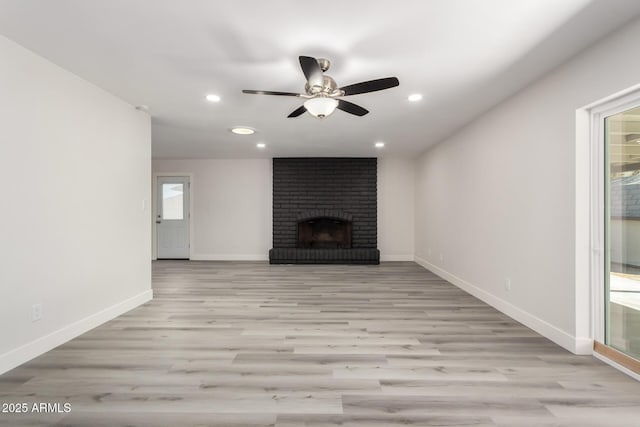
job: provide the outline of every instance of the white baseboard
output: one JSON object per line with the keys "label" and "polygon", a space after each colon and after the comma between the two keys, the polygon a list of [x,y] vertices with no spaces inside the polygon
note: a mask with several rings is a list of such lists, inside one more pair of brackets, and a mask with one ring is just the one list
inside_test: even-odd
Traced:
{"label": "white baseboard", "polygon": [[149,301],[153,298],[153,290],[148,290],[96,313],[68,325],[58,330],[46,335],[15,349],[0,355],[0,374],[8,371],[31,360],[76,337]]}
{"label": "white baseboard", "polygon": [[269,259],[268,252],[263,254],[192,254],[190,259],[196,261],[268,261]]}
{"label": "white baseboard", "polygon": [[586,338],[578,338],[573,336],[551,324],[524,310],[442,269],[421,258],[416,256],[415,262],[456,286],[495,308],[508,316],[521,323],[554,342],[562,347],[575,354],[586,355],[592,355],[593,340]]}
{"label": "white baseboard", "polygon": [[593,350],[594,340],[590,338],[585,338],[575,337],[575,351],[571,350],[574,354],[581,355],[588,355],[592,354]]}
{"label": "white baseboard", "polygon": [[382,254],[380,256],[380,260],[383,262],[406,261],[414,261],[414,257],[413,254]]}

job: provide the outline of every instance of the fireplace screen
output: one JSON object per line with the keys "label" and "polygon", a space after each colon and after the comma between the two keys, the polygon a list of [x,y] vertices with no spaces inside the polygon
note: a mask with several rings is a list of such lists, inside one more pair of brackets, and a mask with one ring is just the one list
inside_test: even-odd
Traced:
{"label": "fireplace screen", "polygon": [[298,237],[297,248],[351,248],[351,240],[352,222],[329,217],[317,217],[298,222]]}

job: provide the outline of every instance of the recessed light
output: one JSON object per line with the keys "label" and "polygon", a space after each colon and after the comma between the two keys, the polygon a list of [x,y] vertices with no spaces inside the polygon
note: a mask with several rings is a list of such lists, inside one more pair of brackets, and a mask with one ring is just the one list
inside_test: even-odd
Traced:
{"label": "recessed light", "polygon": [[256,132],[254,131],[256,130],[246,127],[235,127],[230,130],[235,134],[242,135],[250,135]]}
{"label": "recessed light", "polygon": [[211,102],[219,102],[221,99],[221,97],[217,95],[213,94],[210,94],[206,96],[206,99]]}
{"label": "recessed light", "polygon": [[376,142],[375,145],[376,148],[383,148],[385,145],[385,143],[383,142]]}
{"label": "recessed light", "polygon": [[265,148],[266,146],[266,144],[264,143],[257,143],[256,146],[258,148]]}
{"label": "recessed light", "polygon": [[415,94],[413,94],[409,95],[408,100],[412,102],[416,102],[421,100],[422,99],[422,95],[417,93]]}

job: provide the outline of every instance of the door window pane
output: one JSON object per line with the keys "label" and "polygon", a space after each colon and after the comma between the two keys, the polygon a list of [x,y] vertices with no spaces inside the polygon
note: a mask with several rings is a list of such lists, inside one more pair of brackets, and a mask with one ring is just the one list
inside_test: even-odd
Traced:
{"label": "door window pane", "polygon": [[606,314],[607,344],[633,357],[640,359],[640,107],[605,118],[607,157],[606,171],[607,183],[607,193],[605,202],[607,223],[605,228],[607,249],[606,256],[607,313]]}
{"label": "door window pane", "polygon": [[162,219],[167,220],[183,220],[183,183],[162,183]]}

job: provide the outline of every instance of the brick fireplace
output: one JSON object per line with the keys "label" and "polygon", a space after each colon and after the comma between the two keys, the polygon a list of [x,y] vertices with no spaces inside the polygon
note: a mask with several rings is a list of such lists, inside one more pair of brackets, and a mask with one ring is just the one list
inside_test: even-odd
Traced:
{"label": "brick fireplace", "polygon": [[269,257],[271,264],[284,263],[379,264],[379,253],[377,246],[377,158],[273,158],[273,247],[270,251]]}

